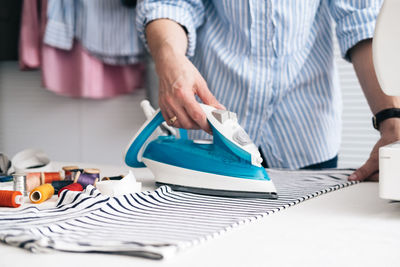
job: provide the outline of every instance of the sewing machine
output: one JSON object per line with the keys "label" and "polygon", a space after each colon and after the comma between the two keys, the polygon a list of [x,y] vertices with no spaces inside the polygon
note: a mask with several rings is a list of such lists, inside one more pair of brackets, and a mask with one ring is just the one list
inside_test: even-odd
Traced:
{"label": "sewing machine", "polygon": [[[376,25],[373,43],[373,59],[377,77],[382,89],[387,95],[400,96],[400,74],[399,70],[400,56],[400,17],[398,13],[400,9],[400,1],[396,0],[385,0],[381,10]],[[400,142],[396,142],[380,148],[379,153],[379,170],[380,168],[379,195],[381,198],[393,200],[400,200]]]}

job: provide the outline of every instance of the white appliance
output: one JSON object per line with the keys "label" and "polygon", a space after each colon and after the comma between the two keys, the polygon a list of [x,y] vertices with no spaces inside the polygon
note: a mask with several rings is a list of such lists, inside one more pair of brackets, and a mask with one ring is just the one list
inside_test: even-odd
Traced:
{"label": "white appliance", "polygon": [[[381,87],[386,94],[400,97],[400,17],[399,13],[400,9],[400,0],[385,0],[381,9],[376,25],[373,43],[373,58],[376,74]],[[379,176],[379,194],[381,198],[393,200],[400,200],[400,142],[397,142],[380,148],[379,153],[379,167],[380,171]]]}

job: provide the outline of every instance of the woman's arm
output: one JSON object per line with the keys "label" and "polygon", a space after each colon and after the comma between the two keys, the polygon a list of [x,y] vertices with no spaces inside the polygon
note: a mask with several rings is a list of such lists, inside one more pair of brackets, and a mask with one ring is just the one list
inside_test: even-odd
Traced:
{"label": "woman's arm", "polygon": [[[373,114],[375,114],[382,110],[389,108],[400,108],[400,97],[389,96],[383,93],[380,87],[376,76],[372,59],[372,41],[371,39],[360,42],[349,51],[349,55],[351,59],[359,81]],[[400,140],[400,118],[391,118],[383,121],[380,125],[379,130],[381,134],[381,138],[377,142],[372,151],[369,158],[364,165],[355,171],[350,177],[351,180],[362,180],[369,178],[374,180],[378,180],[379,162],[379,147],[392,143],[396,141]]]}
{"label": "woman's arm", "polygon": [[[199,104],[196,100],[195,95],[199,96],[203,103],[214,106],[217,108],[223,108],[211,93],[208,88],[206,82],[199,72],[186,56],[188,41],[185,29],[180,25],[172,20],[164,19],[158,19],[149,23],[146,27],[146,39],[152,56],[155,62],[157,73],[160,81],[159,88],[159,105],[164,118],[171,125],[175,127],[196,129],[200,128],[210,133],[212,132],[207,122],[206,117]],[[178,118],[175,122],[169,120],[175,116]]]}

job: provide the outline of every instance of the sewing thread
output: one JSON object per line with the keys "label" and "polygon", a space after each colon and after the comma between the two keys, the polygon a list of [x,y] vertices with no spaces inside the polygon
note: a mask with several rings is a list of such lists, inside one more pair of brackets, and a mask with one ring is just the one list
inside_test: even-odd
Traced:
{"label": "sewing thread", "polygon": [[94,185],[95,185],[98,180],[99,180],[100,174],[99,170],[97,169],[88,168],[83,170],[83,173],[78,172],[76,175],[74,182],[76,183],[80,183],[85,189],[89,184]]}
{"label": "sewing thread", "polygon": [[44,184],[36,188],[30,193],[29,197],[32,203],[38,204],[43,202],[47,200],[53,196],[54,192],[54,187],[50,184]]}
{"label": "sewing thread", "polygon": [[69,185],[73,183],[73,181],[69,180],[63,180],[61,181],[54,181],[51,183],[54,188],[55,191],[54,194],[58,194],[60,190],[64,187]]}
{"label": "sewing thread", "polygon": [[64,180],[74,180],[75,177],[74,177],[76,173],[79,169],[79,167],[77,166],[66,166],[62,167],[62,168],[64,172]]}
{"label": "sewing thread", "polygon": [[17,173],[13,174],[13,191],[19,191],[24,195],[26,196],[27,195],[26,184],[26,174],[24,173]]}
{"label": "sewing thread", "polygon": [[59,172],[42,172],[42,184],[48,183],[52,183],[53,181],[57,181],[61,180],[61,173]]}
{"label": "sewing thread", "polygon": [[0,207],[12,207],[16,208],[20,206],[23,202],[23,196],[21,192],[20,191],[0,190]]}
{"label": "sewing thread", "polygon": [[27,192],[29,192],[33,190],[35,188],[41,185],[42,184],[41,173],[39,172],[30,172],[32,173],[28,173],[26,177],[26,188]]}
{"label": "sewing thread", "polygon": [[60,196],[60,195],[64,190],[77,191],[83,191],[83,186],[79,183],[73,183],[71,184],[66,186],[62,188],[58,191],[58,196]]}
{"label": "sewing thread", "polygon": [[12,175],[8,175],[6,176],[0,175],[0,182],[8,182],[13,181],[13,177]]}

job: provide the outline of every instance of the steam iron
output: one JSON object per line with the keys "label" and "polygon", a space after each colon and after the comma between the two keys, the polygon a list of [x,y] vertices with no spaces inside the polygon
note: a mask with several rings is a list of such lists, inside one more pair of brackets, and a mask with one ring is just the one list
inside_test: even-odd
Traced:
{"label": "steam iron", "polygon": [[[248,197],[277,199],[277,195],[275,187],[264,168],[261,166],[262,158],[257,148],[246,133],[237,122],[236,114],[225,110],[219,110],[207,105],[200,104],[206,115],[211,127],[213,135],[213,140],[188,140],[185,130],[179,129],[180,137],[176,134],[162,135],[162,128],[169,127],[165,122],[160,110],[149,112],[150,106],[147,100],[141,103],[146,115],[152,113],[130,142],[125,154],[125,163],[132,167],[148,167],[154,175],[157,185],[169,185],[173,190],[211,195],[250,198]],[[154,132],[158,133],[154,140],[148,140]]]}

